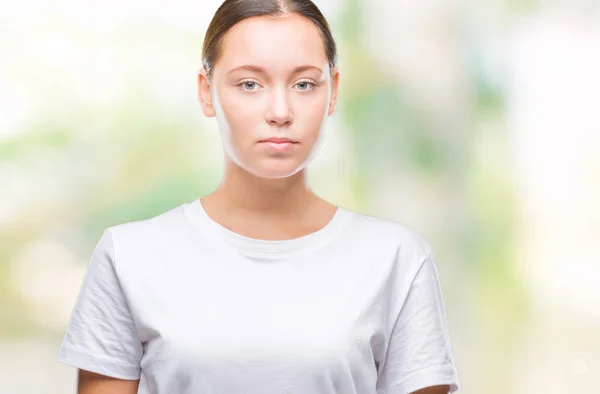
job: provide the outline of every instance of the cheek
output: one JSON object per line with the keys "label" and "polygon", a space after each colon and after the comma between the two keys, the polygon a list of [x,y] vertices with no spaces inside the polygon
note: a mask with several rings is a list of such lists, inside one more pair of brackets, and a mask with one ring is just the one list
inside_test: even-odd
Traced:
{"label": "cheek", "polygon": [[325,94],[321,94],[316,97],[312,97],[299,100],[296,104],[294,113],[296,114],[295,119],[307,135],[317,135],[325,120],[327,114],[328,104],[327,96]]}
{"label": "cheek", "polygon": [[264,120],[263,112],[260,107],[259,103],[248,100],[241,100],[235,97],[232,97],[228,100],[223,100],[222,105],[222,109],[230,129],[231,134],[238,139],[250,138],[254,137],[255,130]]}

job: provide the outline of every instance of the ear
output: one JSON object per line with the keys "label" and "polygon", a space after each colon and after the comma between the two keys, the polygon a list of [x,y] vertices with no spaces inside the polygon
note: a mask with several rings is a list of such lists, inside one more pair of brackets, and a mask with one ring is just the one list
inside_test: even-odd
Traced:
{"label": "ear", "polygon": [[203,110],[204,115],[208,117],[214,117],[216,114],[211,99],[210,84],[208,78],[205,68],[203,67],[198,74],[198,98]]}
{"label": "ear", "polygon": [[338,93],[339,87],[339,71],[336,67],[332,70],[331,83],[331,97],[327,114],[331,115],[334,113],[337,102]]}

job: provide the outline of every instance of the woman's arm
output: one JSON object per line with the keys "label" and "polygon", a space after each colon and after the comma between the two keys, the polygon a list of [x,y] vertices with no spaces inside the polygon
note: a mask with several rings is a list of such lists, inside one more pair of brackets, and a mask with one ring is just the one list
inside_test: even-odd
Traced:
{"label": "woman's arm", "polygon": [[459,389],[458,375],[454,362],[441,288],[432,252],[430,248],[423,261],[413,269],[418,270],[413,275],[409,290],[393,325],[383,365],[379,368],[377,387],[378,393],[385,394],[407,393],[420,394],[446,394],[455,392]]}
{"label": "woman's arm", "polygon": [[78,372],[78,394],[136,394],[138,391],[139,380],[126,380],[118,379],[95,373],[79,369]]}
{"label": "woman's arm", "polygon": [[102,393],[112,394],[135,393],[135,388],[141,375],[141,360],[143,353],[143,344],[138,334],[137,328],[120,278],[117,274],[117,261],[111,228],[106,229],[93,252],[63,340],[58,352],[57,360],[78,369],[79,393],[89,394]]}
{"label": "woman's arm", "polygon": [[440,386],[434,386],[421,389],[414,392],[412,393],[415,394],[448,394],[450,389],[449,385],[442,385]]}

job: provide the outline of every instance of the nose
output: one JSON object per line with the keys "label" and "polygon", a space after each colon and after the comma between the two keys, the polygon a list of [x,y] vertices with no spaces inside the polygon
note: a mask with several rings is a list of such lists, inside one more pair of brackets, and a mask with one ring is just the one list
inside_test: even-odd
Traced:
{"label": "nose", "polygon": [[274,126],[281,127],[288,126],[292,123],[293,117],[293,113],[284,89],[274,89],[271,93],[267,110],[265,115],[267,123]]}

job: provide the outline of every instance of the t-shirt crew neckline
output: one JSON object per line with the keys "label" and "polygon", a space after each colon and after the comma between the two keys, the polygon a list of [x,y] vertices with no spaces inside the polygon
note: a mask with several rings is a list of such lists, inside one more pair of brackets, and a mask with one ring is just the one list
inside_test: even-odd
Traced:
{"label": "t-shirt crew neckline", "polygon": [[300,237],[284,240],[267,240],[252,238],[233,232],[212,219],[205,210],[199,197],[186,203],[184,209],[185,214],[195,227],[206,236],[216,241],[225,243],[236,248],[241,252],[251,255],[266,257],[281,257],[299,253],[317,248],[329,242],[347,226],[352,217],[351,212],[339,206],[331,220],[325,226],[314,232]]}

